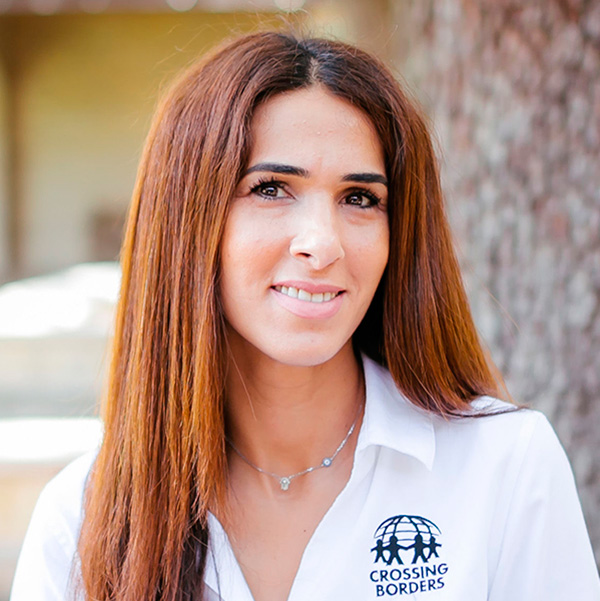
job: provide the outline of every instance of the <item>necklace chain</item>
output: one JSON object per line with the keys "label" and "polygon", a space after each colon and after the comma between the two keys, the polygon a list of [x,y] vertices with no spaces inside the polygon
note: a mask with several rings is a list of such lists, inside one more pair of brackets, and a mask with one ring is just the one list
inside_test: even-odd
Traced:
{"label": "necklace chain", "polygon": [[282,491],[287,491],[293,479],[307,474],[322,468],[330,467],[337,456],[344,447],[352,434],[358,421],[360,415],[361,403],[355,419],[344,438],[331,456],[323,459],[320,464],[307,468],[299,472],[286,476],[281,476],[263,469],[252,462],[238,449],[228,437],[225,438],[227,442],[240,458],[257,471],[261,473],[277,479],[278,480]]}

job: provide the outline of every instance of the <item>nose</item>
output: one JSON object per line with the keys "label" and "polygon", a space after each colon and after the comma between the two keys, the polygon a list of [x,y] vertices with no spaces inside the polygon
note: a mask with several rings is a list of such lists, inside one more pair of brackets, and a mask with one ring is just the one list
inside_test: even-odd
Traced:
{"label": "nose", "polygon": [[304,211],[302,216],[296,215],[294,235],[290,243],[289,251],[292,256],[306,262],[315,270],[322,270],[344,257],[345,253],[342,242],[340,228],[334,206],[322,198],[322,202],[310,203],[311,207]]}

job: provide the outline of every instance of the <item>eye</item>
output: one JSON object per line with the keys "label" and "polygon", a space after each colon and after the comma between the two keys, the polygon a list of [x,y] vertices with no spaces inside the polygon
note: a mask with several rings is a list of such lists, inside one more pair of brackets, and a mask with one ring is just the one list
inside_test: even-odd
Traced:
{"label": "eye", "polygon": [[256,194],[264,198],[268,198],[272,199],[285,197],[284,196],[283,182],[272,180],[261,180],[254,186],[250,190],[252,194]]}
{"label": "eye", "polygon": [[369,190],[354,190],[349,192],[345,198],[346,205],[347,204],[361,208],[369,208],[378,206],[382,201],[378,196]]}

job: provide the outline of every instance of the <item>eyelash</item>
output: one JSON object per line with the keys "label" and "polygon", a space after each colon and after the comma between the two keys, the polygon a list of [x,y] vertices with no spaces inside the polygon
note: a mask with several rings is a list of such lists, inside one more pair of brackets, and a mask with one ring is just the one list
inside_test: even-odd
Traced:
{"label": "eyelash", "polygon": [[265,198],[273,199],[277,197],[265,194],[261,189],[262,188],[269,186],[279,189],[283,189],[284,183],[280,181],[273,178],[260,178],[256,184],[249,190],[253,194],[257,194]]}
{"label": "eyelash", "polygon": [[[271,199],[278,198],[275,196],[265,194],[263,188],[270,186],[282,190],[284,189],[284,183],[274,178],[260,178],[256,184],[250,189],[250,194],[257,194],[264,198]],[[378,206],[382,203],[382,199],[370,190],[362,189],[355,189],[347,191],[346,198],[353,196],[361,196],[369,200],[369,204],[364,206],[362,205],[353,204],[350,206],[356,206],[362,209],[374,208]]]}
{"label": "eyelash", "polygon": [[382,202],[382,199],[377,195],[369,190],[361,189],[350,190],[346,197],[357,195],[364,197],[368,199],[370,204],[365,206],[361,205],[353,205],[355,206],[359,206],[359,208],[365,209],[378,207]]}

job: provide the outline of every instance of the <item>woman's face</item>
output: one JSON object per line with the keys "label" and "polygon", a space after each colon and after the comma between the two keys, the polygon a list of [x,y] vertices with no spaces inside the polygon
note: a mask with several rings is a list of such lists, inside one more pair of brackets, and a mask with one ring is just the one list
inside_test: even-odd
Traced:
{"label": "woman's face", "polygon": [[251,127],[253,144],[248,165],[233,199],[222,242],[221,295],[230,338],[242,352],[263,354],[283,364],[308,366],[321,364],[335,356],[348,342],[367,311],[387,263],[389,239],[386,180],[382,147],[371,121],[361,111],[318,86],[274,96],[255,111]]}

